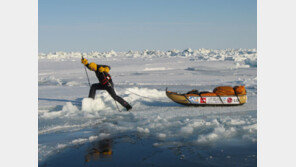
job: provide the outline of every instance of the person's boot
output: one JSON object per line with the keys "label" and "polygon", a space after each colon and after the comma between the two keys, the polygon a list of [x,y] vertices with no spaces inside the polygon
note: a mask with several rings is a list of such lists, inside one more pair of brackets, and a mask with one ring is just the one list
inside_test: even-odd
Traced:
{"label": "person's boot", "polygon": [[128,104],[126,107],[127,112],[128,111],[132,109],[132,106]]}

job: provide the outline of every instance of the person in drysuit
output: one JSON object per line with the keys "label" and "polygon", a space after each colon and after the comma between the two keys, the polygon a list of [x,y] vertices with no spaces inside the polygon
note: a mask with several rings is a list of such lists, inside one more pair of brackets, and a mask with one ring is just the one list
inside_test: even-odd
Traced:
{"label": "person in drysuit", "polygon": [[99,83],[92,84],[89,93],[89,97],[94,99],[96,92],[96,90],[105,90],[110,94],[112,98],[118,102],[123,106],[125,107],[128,112],[131,108],[132,110],[132,106],[129,104],[123,99],[117,95],[116,94],[114,90],[114,85],[112,81],[111,77],[109,73],[111,67],[106,65],[98,65],[95,63],[94,62],[88,63],[87,59],[86,59],[82,57],[81,61],[89,70],[94,71],[99,81]]}

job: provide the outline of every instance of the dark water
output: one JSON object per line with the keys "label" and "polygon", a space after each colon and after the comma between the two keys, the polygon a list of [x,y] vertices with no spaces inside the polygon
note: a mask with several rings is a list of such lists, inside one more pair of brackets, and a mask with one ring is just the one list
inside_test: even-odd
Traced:
{"label": "dark water", "polygon": [[166,166],[170,167],[175,166],[223,166],[240,166],[257,166],[257,147],[256,143],[242,144],[229,144],[221,146],[199,146],[188,143],[183,145],[177,146],[175,144],[155,147],[153,145],[157,140],[149,138],[142,138],[138,136],[118,136],[120,137],[106,139],[90,143],[85,144],[75,147],[68,148],[58,153],[39,163],[39,166],[44,167],[63,167],[68,166],[72,167],[91,166],[156,166]]}

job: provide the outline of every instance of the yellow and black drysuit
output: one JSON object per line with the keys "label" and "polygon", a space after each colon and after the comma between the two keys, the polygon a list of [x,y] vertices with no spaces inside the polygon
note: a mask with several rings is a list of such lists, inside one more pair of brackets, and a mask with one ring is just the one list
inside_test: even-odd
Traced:
{"label": "yellow and black drysuit", "polygon": [[88,63],[87,59],[83,58],[82,57],[81,61],[89,70],[94,71],[100,83],[92,84],[89,93],[89,97],[94,99],[96,92],[96,90],[105,90],[110,94],[113,99],[117,101],[128,110],[130,110],[132,107],[123,99],[117,95],[116,94],[114,90],[114,85],[111,78],[110,73],[109,75],[110,66],[104,65],[98,65],[92,62],[90,63]]}

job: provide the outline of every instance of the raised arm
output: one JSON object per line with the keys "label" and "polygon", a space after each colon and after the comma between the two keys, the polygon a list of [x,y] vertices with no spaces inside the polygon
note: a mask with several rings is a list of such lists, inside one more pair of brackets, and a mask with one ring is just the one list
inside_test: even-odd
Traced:
{"label": "raised arm", "polygon": [[93,62],[89,64],[87,59],[86,59],[82,57],[81,59],[81,63],[85,65],[89,70],[96,71],[97,69],[97,65],[94,63]]}

